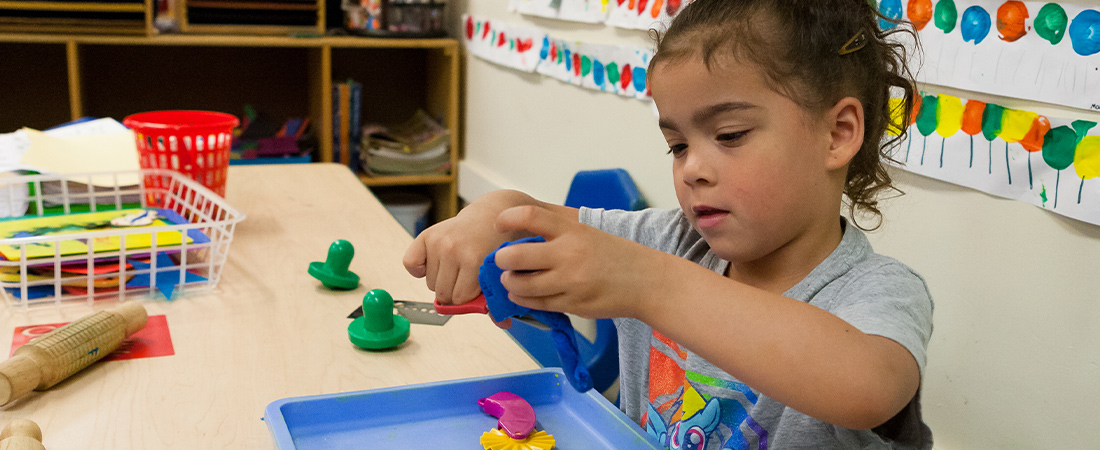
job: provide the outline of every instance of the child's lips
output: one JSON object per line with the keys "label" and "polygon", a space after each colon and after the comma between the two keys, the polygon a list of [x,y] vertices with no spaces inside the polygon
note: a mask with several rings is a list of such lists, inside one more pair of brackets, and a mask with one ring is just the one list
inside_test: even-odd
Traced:
{"label": "child's lips", "polygon": [[697,220],[697,225],[700,229],[711,228],[716,226],[722,222],[729,214],[728,211],[710,207],[695,207],[692,211],[696,214]]}

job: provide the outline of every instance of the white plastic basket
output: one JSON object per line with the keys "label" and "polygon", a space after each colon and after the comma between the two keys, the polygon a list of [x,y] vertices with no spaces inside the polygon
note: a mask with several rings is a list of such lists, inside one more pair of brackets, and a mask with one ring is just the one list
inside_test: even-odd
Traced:
{"label": "white plastic basket", "polygon": [[[0,211],[28,211],[24,217],[76,214],[82,207],[91,212],[122,210],[129,204],[142,208],[158,208],[173,211],[187,223],[133,228],[114,228],[30,237],[14,237],[0,233],[0,245],[6,245],[19,252],[18,261],[0,257],[0,269],[10,279],[0,280],[0,293],[8,306],[26,308],[79,303],[91,304],[112,298],[120,301],[135,295],[158,295],[157,277],[166,273],[181,282],[176,285],[176,296],[191,291],[209,290],[216,286],[227,258],[234,228],[245,216],[209,189],[177,172],[158,169],[143,169],[139,171],[0,177]],[[61,250],[63,240],[67,245],[92,243],[85,253],[67,254]],[[148,287],[126,287],[127,281],[141,274],[151,279]],[[95,264],[119,264],[117,273],[95,274]],[[127,267],[132,259],[150,255],[149,268]],[[51,244],[53,254],[28,259],[27,249],[31,248],[40,253]],[[158,255],[170,257],[178,267],[167,269],[158,265]],[[104,251],[101,243],[109,238],[118,238],[117,249]],[[41,298],[32,298],[31,289],[41,292],[53,291]],[[197,275],[203,279],[188,280],[187,273]],[[116,287],[96,287],[112,285],[112,278],[117,278]],[[82,265],[86,274],[74,273]],[[190,239],[197,233],[207,239]],[[147,240],[148,245],[132,244]],[[45,213],[51,207],[59,211]]]}

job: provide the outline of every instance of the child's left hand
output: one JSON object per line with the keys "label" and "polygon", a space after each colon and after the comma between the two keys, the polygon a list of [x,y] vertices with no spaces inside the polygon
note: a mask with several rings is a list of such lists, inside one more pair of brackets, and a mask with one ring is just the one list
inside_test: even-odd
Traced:
{"label": "child's left hand", "polygon": [[677,264],[680,259],[586,225],[568,220],[542,208],[531,206],[521,206],[504,210],[496,220],[497,232],[524,230],[544,237],[546,242],[513,245],[499,250],[496,255],[496,264],[505,271],[501,278],[502,285],[509,290],[509,298],[517,304],[536,309],[572,313],[585,318],[638,317],[649,299],[658,298],[657,288],[668,283],[663,282],[668,264]]}

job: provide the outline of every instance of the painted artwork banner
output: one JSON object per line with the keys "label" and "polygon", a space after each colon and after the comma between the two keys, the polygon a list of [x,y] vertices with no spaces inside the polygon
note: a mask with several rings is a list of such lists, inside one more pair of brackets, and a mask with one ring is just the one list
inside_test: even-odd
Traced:
{"label": "painted artwork banner", "polygon": [[504,21],[481,19],[468,15],[463,15],[464,41],[469,52],[479,57],[498,64],[526,72],[534,72],[539,64],[541,48],[546,33],[538,28],[514,25]]}
{"label": "painted artwork banner", "polygon": [[[921,82],[1090,110],[1100,110],[1100,8],[1071,3],[991,0],[879,0],[879,10],[884,16],[911,22],[918,34],[923,51],[923,58],[914,56],[909,67],[919,68],[916,79]],[[915,55],[911,39],[898,39],[909,47],[911,55]],[[880,20],[880,27],[890,29],[898,25]]]}
{"label": "painted artwork banner", "polygon": [[607,19],[607,24],[620,28],[646,30],[654,29],[664,30],[671,21],[691,0],[609,0],[610,8]]}
{"label": "painted artwork banner", "polygon": [[[908,138],[892,150],[892,156],[904,170],[976,189],[987,193],[1030,203],[1041,208],[1100,226],[1100,167],[1100,132],[1096,122],[1048,117],[1029,111],[1007,108],[995,104],[940,94],[922,93],[915,110],[914,119],[908,127]],[[900,112],[899,101],[895,99],[894,110]]]}
{"label": "painted artwork banner", "polygon": [[537,69],[539,73],[564,82],[592,89],[645,100],[651,98],[647,83],[648,62],[652,57],[652,51],[640,47],[590,44],[581,42],[571,42],[547,36],[543,46],[542,60]]}
{"label": "painted artwork banner", "polygon": [[[653,54],[652,50],[637,46],[621,45],[602,45],[558,39],[536,28],[514,26],[502,21],[483,19],[465,14],[463,21],[466,30],[464,36],[466,46],[470,53],[494,63],[529,72],[536,72],[563,82],[590,89],[648,101],[651,95],[647,85],[648,64]],[[499,30],[500,35],[494,34],[494,30]]]}
{"label": "painted artwork banner", "polygon": [[608,0],[509,0],[509,11],[526,15],[530,15],[568,21],[591,23],[601,23],[606,20],[609,8]]}

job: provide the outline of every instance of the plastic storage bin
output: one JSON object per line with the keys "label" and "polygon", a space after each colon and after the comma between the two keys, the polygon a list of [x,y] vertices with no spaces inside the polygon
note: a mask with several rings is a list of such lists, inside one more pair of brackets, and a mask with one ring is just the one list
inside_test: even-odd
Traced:
{"label": "plastic storage bin", "polygon": [[[157,111],[136,114],[126,117],[122,123],[134,131],[139,155],[139,164],[144,169],[170,169],[184,174],[199,182],[221,196],[225,196],[225,184],[233,137],[233,130],[240,122],[234,115],[217,112],[201,111]],[[157,176],[146,180],[147,186],[160,180]]]}
{"label": "plastic storage bin", "polygon": [[496,426],[497,419],[481,411],[476,401],[502,391],[507,391],[523,397],[536,412],[537,428],[554,436],[557,449],[614,450],[663,449],[657,440],[594,390],[580,394],[571,387],[560,368],[546,368],[525,372],[333,394],[286,398],[271,403],[265,408],[264,421],[268,426],[279,449],[389,448],[398,449],[483,449],[479,442],[480,436]]}
{"label": "plastic storage bin", "polygon": [[[132,295],[157,295],[161,277],[174,278],[175,293],[212,289],[218,282],[227,258],[235,227],[245,216],[208,188],[174,171],[157,169],[144,169],[137,171],[56,175],[36,175],[0,178],[0,201],[29,210],[23,218],[59,219],[75,222],[90,215],[75,215],[85,212],[109,216],[121,211],[156,208],[164,220],[142,227],[119,227],[102,223],[92,226],[52,225],[12,234],[17,227],[12,220],[0,221],[0,247],[8,256],[0,255],[0,294],[7,306],[25,308],[51,306],[84,302],[90,305],[96,301],[115,298],[119,301]],[[135,287],[129,281],[144,276],[147,286]],[[24,187],[29,192],[24,198],[19,193]],[[114,271],[100,270],[113,265]]]}
{"label": "plastic storage bin", "polygon": [[385,208],[406,230],[414,238],[428,226],[428,217],[431,207],[431,200],[428,196],[403,192],[385,192],[378,194],[378,198],[383,204]]}

